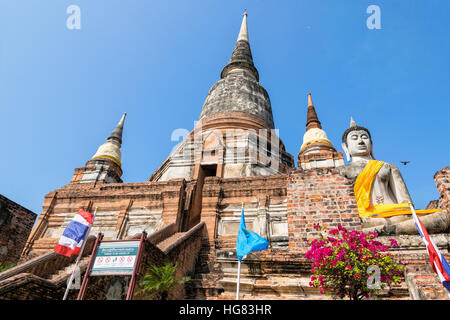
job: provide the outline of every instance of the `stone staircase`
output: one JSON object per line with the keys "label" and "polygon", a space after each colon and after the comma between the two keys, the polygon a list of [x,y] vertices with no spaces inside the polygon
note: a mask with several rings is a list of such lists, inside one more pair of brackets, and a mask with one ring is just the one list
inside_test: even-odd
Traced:
{"label": "stone staircase", "polygon": [[[308,270],[303,270],[299,269],[296,274],[283,273],[273,273],[269,274],[265,273],[259,275],[252,272],[252,268],[242,263],[241,268],[240,293],[240,299],[245,300],[258,300],[262,299],[275,300],[341,300],[338,298],[334,298],[328,295],[320,294],[320,289],[309,286],[311,274]],[[224,276],[219,282],[225,290],[218,298],[220,300],[234,300],[235,298],[237,275],[237,267],[230,262],[222,261]],[[410,300],[409,290],[406,282],[402,281],[399,285],[393,285],[390,289],[381,290],[377,296],[371,297],[371,300]]]}
{"label": "stone staircase", "polygon": [[[75,265],[76,257],[67,258],[52,252],[46,252],[5,271],[0,274],[0,300],[61,300],[65,291],[67,282]],[[174,225],[170,225],[150,235],[147,239],[142,262],[142,270],[146,269],[149,265],[162,263],[166,259],[180,264],[177,270],[179,278],[191,273],[200,247],[204,225],[203,221],[186,232],[175,232]],[[90,259],[95,237],[90,236],[86,246],[85,252],[79,263],[81,282]],[[89,286],[95,288],[94,292],[86,299],[102,299],[105,287],[108,283],[103,280],[96,281],[92,280]],[[68,300],[76,299],[79,290],[74,289],[69,292]],[[183,290],[179,289],[175,298],[183,298]],[[140,234],[129,238],[139,238]],[[191,254],[185,254],[186,250]]]}
{"label": "stone staircase", "polygon": [[[70,258],[51,252],[46,252],[28,260],[24,260],[16,266],[1,273],[0,274],[0,300],[21,300],[25,299],[30,300],[61,299],[64,293],[66,286],[66,282],[74,265],[76,258],[75,256]],[[80,269],[81,275],[85,269],[96,238],[95,236],[90,236],[86,244],[85,251],[81,260]],[[76,296],[76,292],[72,292],[69,297]]]}
{"label": "stone staircase", "polygon": [[[180,290],[174,299],[193,298],[200,298],[199,290],[204,290],[203,299],[235,300],[237,263],[235,254],[232,249],[212,250],[210,242],[202,236],[204,222],[186,232],[177,232],[170,226],[149,236],[143,261],[144,268],[168,258],[173,262],[179,262],[180,272],[178,276],[191,275],[195,264],[197,268],[191,281],[187,284],[191,291],[190,296]],[[271,299],[275,300],[286,299],[306,300],[311,299],[317,300],[332,299],[328,296],[320,294],[318,290],[309,286],[311,264],[302,255],[276,249],[259,253],[253,258],[251,253],[241,267],[241,277],[240,298],[246,300]],[[70,259],[51,253],[47,253],[23,263],[0,274],[0,299],[61,299],[66,287],[66,282],[72,271],[75,258]],[[398,255],[399,260],[407,265],[402,283],[382,292],[371,299],[396,300],[450,300],[449,296],[431,267],[429,261],[428,254],[423,249],[414,251],[404,251]],[[90,256],[88,252],[81,260],[80,267],[82,275],[87,266]],[[203,264],[203,260],[210,261],[210,255],[214,255],[215,259],[214,263]],[[78,290],[72,290],[68,299],[75,299]],[[441,251],[449,262],[450,253]],[[103,290],[103,284],[99,284],[99,291]]]}
{"label": "stone staircase", "polygon": [[[61,278],[66,278],[70,277],[71,274],[75,265],[75,263],[69,265],[64,268],[57,271],[51,274],[46,275],[44,278],[49,280],[52,281],[57,281]],[[80,259],[79,266],[80,270],[85,270],[89,261],[90,256],[87,256]]]}
{"label": "stone staircase", "polygon": [[[333,299],[328,296],[320,294],[319,290],[309,286],[311,265],[304,258],[300,258],[304,255],[292,256],[282,250],[267,250],[259,253],[253,253],[241,264],[240,298],[247,300],[270,299],[278,300],[283,299],[314,300]],[[429,258],[424,246],[419,240],[417,246],[412,246],[409,242],[402,250],[396,251],[399,261],[406,264],[405,272],[401,283],[380,292],[377,296],[371,297],[372,300],[448,300],[449,296],[430,265]],[[204,293],[203,298],[210,299],[235,300],[237,273],[237,260],[233,247],[220,244],[215,249],[205,248],[204,259],[209,261],[213,260],[214,264],[202,264],[200,260],[196,271],[195,280],[191,285],[189,298],[196,298],[201,297],[200,290],[205,288],[212,294]],[[450,262],[450,255],[444,245],[440,249],[445,258]]]}
{"label": "stone staircase", "polygon": [[[404,259],[406,263],[405,278],[409,288],[411,299],[418,300],[450,300],[450,295],[443,286],[437,274],[433,270],[430,264],[429,259],[427,254],[417,254]],[[450,254],[444,254],[444,256],[448,262],[450,258]]]}

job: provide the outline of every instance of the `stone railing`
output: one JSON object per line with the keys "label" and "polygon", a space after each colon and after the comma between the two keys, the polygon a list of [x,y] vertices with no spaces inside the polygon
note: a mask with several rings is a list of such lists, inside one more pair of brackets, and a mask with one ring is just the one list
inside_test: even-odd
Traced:
{"label": "stone railing", "polygon": [[[169,258],[172,263],[178,263],[178,268],[175,276],[177,280],[185,276],[193,274],[195,266],[202,244],[203,232],[205,232],[205,222],[201,222],[188,231],[181,237],[165,248],[164,252]],[[170,299],[184,299],[185,295],[185,285],[180,285],[169,296]]]}
{"label": "stone railing", "polygon": [[[167,260],[172,264],[177,263],[178,267],[175,276],[176,279],[180,279],[185,276],[192,274],[194,270],[196,260],[200,250],[202,241],[203,233],[205,229],[205,222],[201,222],[175,239],[162,249],[158,248],[157,244],[168,238],[167,235],[171,236],[175,234],[168,232],[176,226],[169,226],[161,230],[161,232],[150,235],[147,240],[143,257],[142,266],[137,278],[137,283],[151,265],[161,265]],[[169,295],[169,299],[184,299],[184,286],[180,285]],[[137,299],[141,299],[143,297],[137,297]]]}
{"label": "stone railing", "polygon": [[[0,274],[0,281],[4,280],[17,275],[21,273],[25,273],[32,274],[36,276],[44,278],[48,277],[59,270],[69,265],[75,261],[76,255],[70,258],[57,254],[54,252],[49,252],[20,264],[1,273]],[[83,256],[86,256],[90,254],[96,238],[95,236],[90,236],[86,242],[86,246],[84,250]]]}
{"label": "stone railing", "polygon": [[[50,300],[61,299],[70,272],[66,272],[67,268],[74,263],[76,257],[68,258],[57,254],[53,252],[49,252],[10,269],[0,273],[0,299],[29,299],[33,300],[37,299]],[[201,246],[202,237],[205,223],[201,222],[186,232],[177,237],[162,250],[157,245],[161,242],[168,239],[176,233],[176,225],[172,224],[150,235],[147,239],[141,269],[138,275],[138,281],[150,265],[161,265],[165,260],[169,260],[172,264],[178,263],[176,278],[178,279],[192,273],[194,269],[196,259]],[[93,279],[90,283],[86,299],[102,299],[108,282],[100,279]],[[80,269],[83,274],[87,264],[87,259],[93,248],[96,237],[91,235],[87,241]],[[180,286],[168,297],[172,299],[184,299],[184,286]],[[76,299],[77,289],[69,294],[69,299]],[[141,234],[137,234],[127,239],[138,239]]]}
{"label": "stone railing", "polygon": [[166,239],[175,233],[177,229],[176,223],[172,223],[164,228],[157,231],[153,233],[148,236],[147,241],[156,244]]}
{"label": "stone railing", "polygon": [[180,251],[182,247],[187,245],[189,241],[192,241],[196,239],[201,241],[202,231],[205,225],[205,222],[201,222],[195,226],[188,231],[182,236],[168,246],[163,250],[164,253],[170,256],[172,256],[174,252],[176,252]]}
{"label": "stone railing", "polygon": [[[29,260],[17,266],[0,273],[0,300],[23,299],[31,300],[60,299],[62,295],[65,285],[69,273],[60,275],[57,273],[64,270],[76,261],[76,256],[69,258],[59,255],[54,252],[50,252]],[[84,260],[91,254],[96,237],[91,235],[87,240],[85,249],[83,254]],[[83,265],[79,267],[83,271],[86,265],[87,261],[84,261]]]}

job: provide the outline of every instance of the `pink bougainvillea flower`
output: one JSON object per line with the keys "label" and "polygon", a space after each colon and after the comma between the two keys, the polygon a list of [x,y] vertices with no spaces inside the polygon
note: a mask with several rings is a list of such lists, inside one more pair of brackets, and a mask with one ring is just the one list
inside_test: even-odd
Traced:
{"label": "pink bougainvillea flower", "polygon": [[394,239],[388,239],[390,242],[392,247],[397,248],[398,246],[398,244],[396,240]]}
{"label": "pink bougainvillea flower", "polygon": [[343,298],[348,296],[352,299],[368,298],[378,290],[368,288],[364,284],[366,280],[365,272],[369,266],[375,265],[379,266],[383,264],[381,269],[380,280],[384,284],[389,285],[393,283],[400,283],[404,266],[396,263],[393,255],[387,252],[390,247],[396,248],[399,244],[393,239],[389,239],[390,246],[384,245],[380,242],[375,240],[379,235],[372,232],[368,234],[355,230],[349,231],[341,225],[334,229],[320,228],[318,224],[314,224],[315,229],[325,230],[319,234],[319,238],[310,242],[311,248],[305,253],[305,257],[312,260],[312,276],[309,285],[320,289],[321,294],[329,294]]}

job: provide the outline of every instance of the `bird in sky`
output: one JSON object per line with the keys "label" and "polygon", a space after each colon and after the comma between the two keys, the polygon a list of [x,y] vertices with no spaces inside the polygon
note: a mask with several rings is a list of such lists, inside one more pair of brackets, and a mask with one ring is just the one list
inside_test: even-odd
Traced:
{"label": "bird in sky", "polygon": [[407,165],[410,161],[400,161],[403,165]]}

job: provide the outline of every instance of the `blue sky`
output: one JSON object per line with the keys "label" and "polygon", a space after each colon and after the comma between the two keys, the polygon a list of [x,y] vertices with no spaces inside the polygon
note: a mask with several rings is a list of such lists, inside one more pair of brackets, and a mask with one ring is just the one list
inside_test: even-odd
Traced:
{"label": "blue sky", "polygon": [[[319,118],[330,139],[339,151],[341,135],[348,126],[350,117],[371,130],[376,158],[398,165],[417,207],[424,208],[430,200],[439,198],[433,179],[434,173],[449,164],[450,51],[449,0],[337,1],[333,0],[253,1],[192,0],[188,1],[106,0],[42,0],[38,1],[2,0],[0,6],[0,193],[37,213],[41,212],[44,195],[70,182],[75,168],[84,166],[111,132],[123,112],[127,112],[122,149],[123,177],[124,182],[146,181],[178,142],[171,141],[171,133],[178,128],[193,129],[209,89],[220,77],[220,73],[230,57],[239,31],[243,10],[247,9],[250,41],[255,64],[260,74],[260,82],[267,90],[271,99],[275,124],[287,149],[296,159],[305,130],[307,93],[311,92]],[[70,30],[66,27],[67,7],[74,4],[81,8],[81,30]],[[378,5],[381,10],[381,30],[369,30],[366,25],[368,5]],[[401,160],[411,160],[407,167],[400,164]]]}

